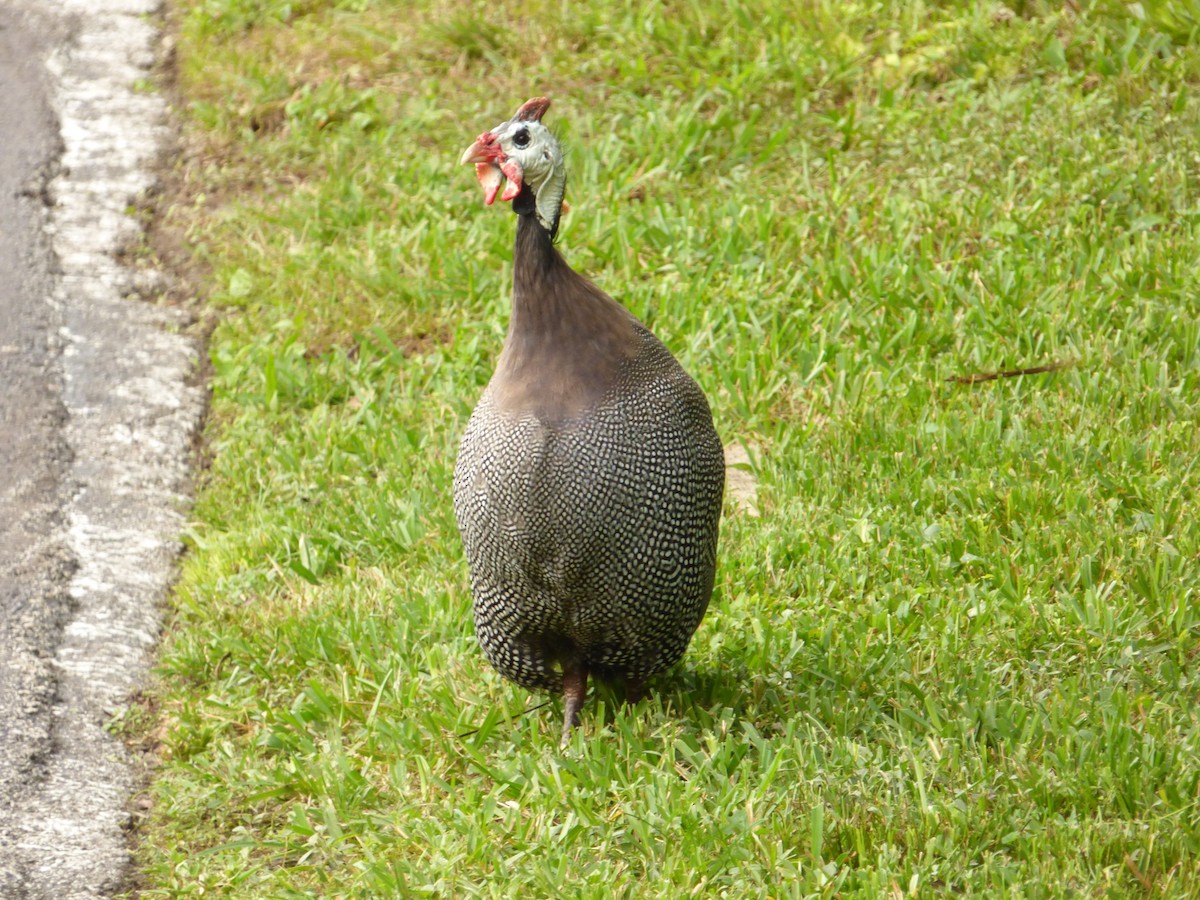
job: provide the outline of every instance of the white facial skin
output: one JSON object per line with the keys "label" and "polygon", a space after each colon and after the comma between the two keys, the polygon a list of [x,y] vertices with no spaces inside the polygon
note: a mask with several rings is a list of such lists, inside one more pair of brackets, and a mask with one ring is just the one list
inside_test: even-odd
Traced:
{"label": "white facial skin", "polygon": [[563,167],[563,155],[559,144],[547,128],[541,122],[511,120],[493,130],[505,155],[519,164],[524,178],[541,200],[542,187],[551,181],[556,172],[561,176]]}
{"label": "white facial skin", "polygon": [[565,186],[565,170],[563,154],[559,143],[540,121],[514,117],[482,135],[463,156],[462,162],[475,162],[478,178],[485,191],[485,202],[491,204],[504,177],[509,179],[501,200],[512,200],[519,194],[522,184],[527,183],[535,195],[537,217],[546,230],[553,232],[560,214]]}

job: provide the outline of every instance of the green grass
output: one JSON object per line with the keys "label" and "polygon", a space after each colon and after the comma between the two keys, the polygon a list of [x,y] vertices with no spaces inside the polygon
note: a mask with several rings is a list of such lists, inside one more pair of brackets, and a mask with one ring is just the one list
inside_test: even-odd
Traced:
{"label": "green grass", "polygon": [[[143,897],[468,896],[1194,896],[1200,893],[1200,210],[1200,12],[1194,3],[1000,4],[843,3],[487,4],[354,0],[191,0],[177,5],[179,86],[190,148],[164,222],[184,235],[214,316],[211,420],[186,560],[153,695],[161,760],[139,851]],[[761,516],[726,508],[714,602],[684,661],[633,708],[595,690],[568,749],[558,751],[558,712],[491,672],[473,638],[466,571],[448,496],[457,439],[490,372],[506,326],[514,217],[485,207],[461,149],[536,93],[548,93],[572,170],[561,244],[568,259],[648,321],[707,390],[724,441],[750,447]],[[1057,372],[961,385],[952,377],[1054,363]]]}

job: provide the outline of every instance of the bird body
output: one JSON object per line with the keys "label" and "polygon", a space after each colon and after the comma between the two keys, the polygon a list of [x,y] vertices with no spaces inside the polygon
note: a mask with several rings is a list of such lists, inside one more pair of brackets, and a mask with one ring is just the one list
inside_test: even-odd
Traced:
{"label": "bird body", "polygon": [[454,506],[470,569],[477,635],[488,659],[502,675],[526,687],[565,693],[564,736],[582,703],[588,675],[625,682],[629,695],[637,696],[645,679],[678,662],[706,611],[714,581],[718,525],[724,482],[723,454],[705,395],[660,341],[627,310],[569,267],[553,245],[558,213],[537,199],[547,180],[529,178],[529,166],[516,167],[498,139],[496,158],[479,161],[485,139],[514,124],[529,129],[519,116],[481,137],[473,148],[481,182],[494,195],[497,180],[488,166],[504,164],[506,177],[522,182],[511,198],[519,219],[515,249],[512,318],[497,368],[466,428],[455,469]]}

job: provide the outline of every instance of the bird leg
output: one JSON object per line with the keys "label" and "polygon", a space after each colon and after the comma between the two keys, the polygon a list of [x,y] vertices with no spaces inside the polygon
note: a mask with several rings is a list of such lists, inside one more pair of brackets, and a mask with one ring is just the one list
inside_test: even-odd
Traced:
{"label": "bird leg", "polygon": [[564,714],[562,741],[563,746],[567,745],[571,729],[578,724],[579,713],[586,697],[588,672],[585,664],[580,663],[564,668],[563,678]]}
{"label": "bird leg", "polygon": [[627,704],[632,705],[640,701],[644,697],[645,681],[641,678],[627,678],[625,681],[625,700]]}

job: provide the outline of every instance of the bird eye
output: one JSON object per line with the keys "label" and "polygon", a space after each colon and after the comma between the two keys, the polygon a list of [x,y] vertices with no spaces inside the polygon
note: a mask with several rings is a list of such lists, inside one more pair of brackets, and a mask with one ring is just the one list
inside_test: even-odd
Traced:
{"label": "bird eye", "polygon": [[526,129],[521,129],[514,135],[513,140],[514,144],[519,148],[524,148],[528,146],[530,142],[530,135]]}

